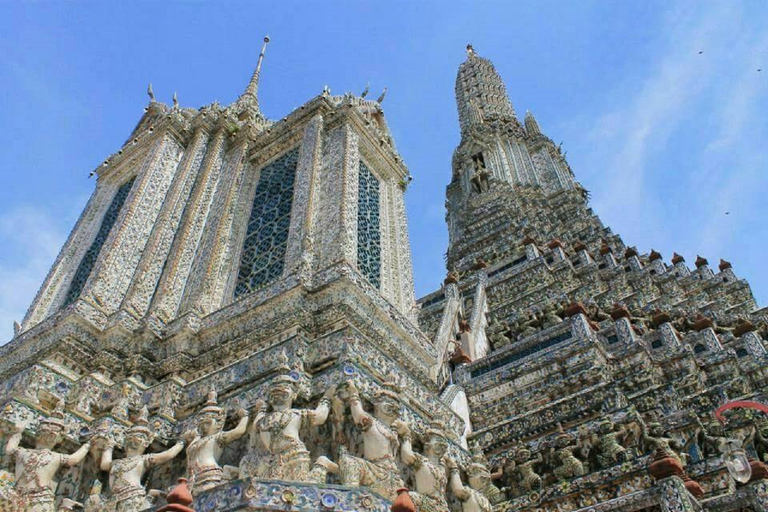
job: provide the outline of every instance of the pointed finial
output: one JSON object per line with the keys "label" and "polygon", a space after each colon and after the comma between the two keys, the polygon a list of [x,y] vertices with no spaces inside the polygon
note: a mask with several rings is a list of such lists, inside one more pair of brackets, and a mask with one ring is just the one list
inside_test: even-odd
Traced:
{"label": "pointed finial", "polygon": [[155,98],[152,86],[152,85],[151,81],[148,85],[147,92],[151,102],[155,102]]}
{"label": "pointed finial", "polygon": [[177,92],[174,92],[173,97],[173,105],[174,107],[178,107],[179,103],[178,101]]}
{"label": "pointed finial", "polygon": [[258,109],[258,90],[261,68],[265,55],[267,46],[270,41],[270,39],[268,35],[263,38],[263,45],[259,55],[256,68],[244,93],[241,95],[240,100],[241,101],[247,98],[254,102]]}
{"label": "pointed finial", "polygon": [[385,86],[381,94],[376,101],[378,102],[376,103],[382,103],[385,98],[388,88]]}
{"label": "pointed finial", "polygon": [[364,90],[361,94],[360,96],[361,98],[365,98],[369,92],[370,88],[370,83],[368,82]]}
{"label": "pointed finial", "polygon": [[472,54],[474,53],[474,49],[472,44],[470,43],[466,45],[466,50],[468,54]]}
{"label": "pointed finial", "polygon": [[327,85],[326,84],[323,88],[322,94],[325,96],[326,96],[330,95],[331,91],[330,87]]}

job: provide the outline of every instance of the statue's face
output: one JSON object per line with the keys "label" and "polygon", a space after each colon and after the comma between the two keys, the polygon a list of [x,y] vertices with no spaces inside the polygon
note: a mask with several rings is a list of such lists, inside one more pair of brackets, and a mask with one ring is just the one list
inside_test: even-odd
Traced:
{"label": "statue's face", "polygon": [[603,434],[605,434],[609,433],[612,429],[612,424],[608,422],[606,422],[599,425],[599,432]]}
{"label": "statue's face", "polygon": [[652,436],[657,437],[661,436],[662,434],[662,430],[661,425],[657,424],[653,424],[649,425],[649,432]]}
{"label": "statue's face", "polygon": [[205,436],[210,435],[216,434],[221,428],[221,424],[218,415],[210,413],[205,413],[200,420],[199,427],[201,434]]}
{"label": "statue's face", "polygon": [[469,477],[469,484],[473,489],[478,490],[483,488],[487,486],[491,481],[490,474],[486,471],[480,470],[476,472],[468,475]]}
{"label": "statue's face", "polygon": [[435,435],[431,435],[429,440],[425,447],[429,449],[436,457],[442,457],[447,452],[448,446],[447,440],[441,436]]}
{"label": "statue's face", "polygon": [[400,410],[400,404],[395,400],[389,397],[382,397],[376,404],[377,410],[384,416],[388,418],[395,418],[399,416]]}
{"label": "statue's face", "polygon": [[517,462],[526,462],[530,457],[530,452],[526,449],[521,449],[516,453],[515,458]]}
{"label": "statue's face", "polygon": [[128,434],[125,438],[124,445],[126,453],[133,454],[139,453],[143,453],[143,452],[149,444],[148,440],[145,436],[138,434]]}
{"label": "statue's face", "polygon": [[62,436],[59,431],[50,427],[46,426],[41,426],[38,430],[36,437],[36,443],[39,447],[43,448],[50,449],[57,445],[60,441]]}
{"label": "statue's face", "polygon": [[268,401],[271,406],[290,406],[295,398],[295,393],[291,385],[282,383],[278,383],[273,385],[269,388],[268,395]]}

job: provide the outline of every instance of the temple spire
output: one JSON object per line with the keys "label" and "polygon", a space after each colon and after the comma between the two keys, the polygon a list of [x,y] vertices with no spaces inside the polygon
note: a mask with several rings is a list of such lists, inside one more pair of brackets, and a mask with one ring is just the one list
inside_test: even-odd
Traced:
{"label": "temple spire", "polygon": [[484,124],[494,120],[500,120],[505,121],[515,119],[515,113],[506,91],[504,83],[493,65],[489,60],[479,56],[471,44],[466,46],[467,58],[465,62],[460,65],[456,80],[456,98],[460,124],[462,133],[466,133],[470,127]]}
{"label": "temple spire", "polygon": [[239,98],[237,102],[243,109],[243,112],[248,111],[254,113],[259,112],[258,93],[258,88],[261,68],[264,59],[267,45],[271,39],[266,35],[263,40],[263,45],[258,60],[256,68],[247,87],[243,93]]}
{"label": "temple spire", "polygon": [[537,135],[541,134],[541,130],[539,125],[537,121],[533,115],[530,111],[526,111],[526,114],[524,120],[524,124],[527,132],[531,135]]}

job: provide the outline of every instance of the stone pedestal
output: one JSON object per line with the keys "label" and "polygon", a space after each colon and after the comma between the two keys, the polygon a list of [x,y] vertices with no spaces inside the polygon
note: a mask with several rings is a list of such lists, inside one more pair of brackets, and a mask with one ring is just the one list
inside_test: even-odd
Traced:
{"label": "stone pedestal", "polygon": [[[331,485],[320,485],[272,480],[244,479],[230,482],[197,495],[190,507],[196,512],[223,512],[230,511],[253,512],[272,511],[315,512],[323,510],[381,512],[390,512],[392,503],[375,493],[364,487],[356,488]],[[146,512],[152,511],[159,512],[163,509],[150,509]]]}

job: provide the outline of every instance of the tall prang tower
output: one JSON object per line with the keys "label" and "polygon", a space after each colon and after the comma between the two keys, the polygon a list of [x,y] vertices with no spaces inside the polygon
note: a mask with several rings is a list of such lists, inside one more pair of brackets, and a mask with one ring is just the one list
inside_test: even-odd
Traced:
{"label": "tall prang tower", "polygon": [[[418,300],[420,327],[452,366],[450,391],[465,400],[469,413],[467,440],[480,446],[497,471],[505,501],[496,510],[668,510],[674,500],[684,510],[698,510],[702,496],[711,500],[706,507],[716,510],[733,497],[715,436],[743,437],[750,457],[765,456],[765,449],[752,433],[768,424],[734,413],[726,433],[712,417],[716,407],[733,400],[766,401],[768,311],[758,308],[747,282],[737,277],[728,262],[721,260],[716,270],[698,256],[693,271],[677,253],[668,265],[657,251],[642,254],[605,226],[589,206],[587,191],[578,183],[562,151],[544,132],[530,111],[519,121],[497,69],[469,45],[465,62],[459,66],[455,87],[461,140],[452,157],[452,178],[446,192],[446,218],[449,232],[448,273],[442,288]],[[688,461],[685,471],[663,475],[648,470],[649,457],[664,437]],[[766,485],[761,486],[756,495],[766,496]]]}
{"label": "tall prang tower", "polygon": [[[464,466],[468,463],[465,419],[441,399],[437,375],[446,374],[436,347],[418,328],[404,202],[409,173],[396,150],[382,111],[383,94],[376,100],[349,93],[336,97],[327,89],[277,122],[264,117],[257,96],[266,40],[256,70],[244,93],[229,106],[215,103],[196,109],[158,102],[150,86],[146,111],[122,148],[101,164],[93,194],[11,342],[0,348],[2,452],[17,463],[3,469],[0,500],[36,512],[63,510],[78,501],[88,510],[134,511],[163,504],[165,492],[181,477],[187,478],[196,510],[365,510],[387,512],[400,487],[413,487],[416,456],[400,458],[429,440]],[[69,466],[55,481],[30,459]]]}

